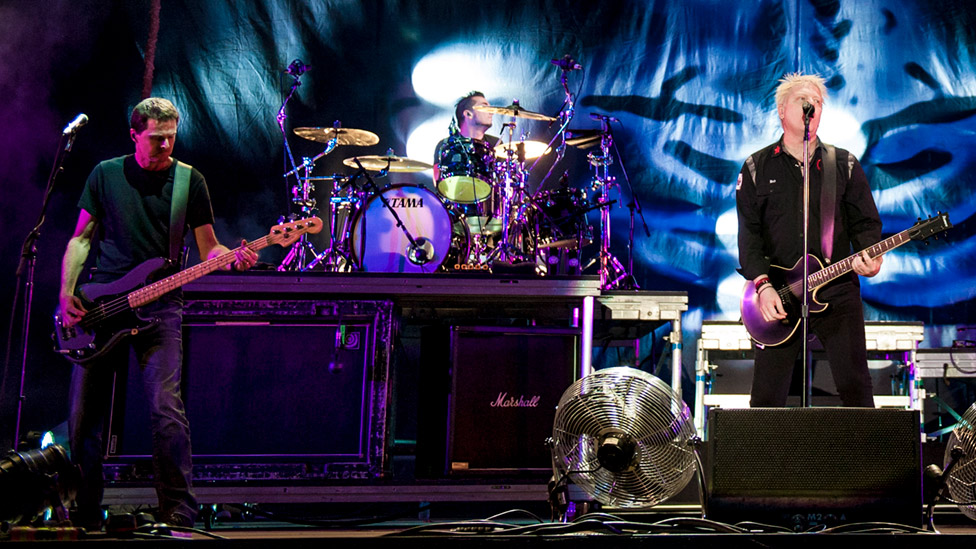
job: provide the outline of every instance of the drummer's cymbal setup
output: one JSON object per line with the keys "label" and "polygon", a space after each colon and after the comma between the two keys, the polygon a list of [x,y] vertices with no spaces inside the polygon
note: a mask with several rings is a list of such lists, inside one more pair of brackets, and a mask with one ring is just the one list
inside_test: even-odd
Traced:
{"label": "drummer's cymbal setup", "polygon": [[[423,273],[473,271],[496,272],[532,272],[542,276],[579,275],[592,265],[598,265],[602,289],[638,289],[632,274],[633,203],[631,207],[631,237],[629,269],[610,253],[610,226],[611,190],[618,185],[610,172],[616,150],[610,125],[617,120],[609,116],[590,114],[602,124],[600,129],[569,130],[576,101],[567,84],[568,69],[562,65],[561,83],[567,99],[554,117],[524,108],[517,99],[507,106],[475,105],[472,110],[507,117],[497,144],[453,134],[439,145],[434,165],[395,154],[392,148],[382,155],[351,155],[341,162],[353,172],[323,177],[311,176],[316,160],[333,152],[338,146],[365,147],[379,144],[380,138],[370,131],[343,127],[338,120],[330,127],[295,127],[294,135],[326,146],[319,154],[295,164],[284,127],[285,106],[299,84],[300,72],[287,72],[296,79],[278,114],[290,169],[282,177],[295,177],[291,190],[294,218],[318,214],[314,183],[324,180],[332,184],[329,215],[330,245],[320,252],[303,235],[278,267],[280,271]],[[594,174],[587,190],[567,186],[568,171],[549,189],[546,184],[568,147],[598,148],[586,156]],[[433,190],[421,185],[392,183],[380,188],[375,180],[394,174],[422,172],[434,168]],[[548,142],[530,139],[516,128],[522,121],[546,122],[559,128]],[[587,223],[587,212],[600,210],[599,251],[584,265],[585,248],[594,242],[593,229]],[[530,173],[544,157],[554,161],[534,193],[527,188]]]}

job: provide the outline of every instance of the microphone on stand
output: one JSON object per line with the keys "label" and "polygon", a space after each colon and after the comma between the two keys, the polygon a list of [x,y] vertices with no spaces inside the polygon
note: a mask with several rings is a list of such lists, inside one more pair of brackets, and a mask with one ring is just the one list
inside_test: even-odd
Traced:
{"label": "microphone on stand", "polygon": [[311,66],[306,65],[299,59],[294,59],[288,67],[284,72],[284,74],[288,74],[293,76],[297,78],[301,76],[311,68]]}
{"label": "microphone on stand", "polygon": [[80,113],[65,127],[63,131],[63,135],[68,135],[77,132],[80,128],[88,123],[89,119],[87,115],[83,113]]}
{"label": "microphone on stand", "polygon": [[580,64],[573,59],[569,54],[565,54],[561,59],[552,59],[550,63],[557,66],[562,70],[565,71],[582,70],[583,68]]}
{"label": "microphone on stand", "polygon": [[808,121],[810,119],[814,117],[815,111],[815,106],[807,101],[805,99],[802,103],[802,107],[804,122]]}
{"label": "microphone on stand", "polygon": [[619,122],[619,119],[615,117],[598,113],[590,113],[589,115],[592,120],[600,121],[615,122]]}
{"label": "microphone on stand", "polygon": [[407,252],[407,257],[410,262],[417,265],[423,265],[432,261],[434,254],[434,248],[432,243],[429,239],[422,237],[415,239],[415,244],[408,245]]}

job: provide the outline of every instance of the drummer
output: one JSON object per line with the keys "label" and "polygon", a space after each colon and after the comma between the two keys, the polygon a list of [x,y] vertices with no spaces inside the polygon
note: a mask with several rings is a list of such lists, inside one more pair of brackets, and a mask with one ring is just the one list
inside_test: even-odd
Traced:
{"label": "drummer", "polygon": [[490,106],[482,91],[472,91],[457,101],[455,108],[455,117],[456,129],[452,124],[451,135],[437,143],[434,155],[434,181],[439,180],[439,172],[438,165],[443,148],[447,145],[450,140],[460,137],[484,141],[492,148],[498,143],[499,138],[485,133],[491,128],[493,120],[493,113],[477,111],[473,107],[480,106]]}

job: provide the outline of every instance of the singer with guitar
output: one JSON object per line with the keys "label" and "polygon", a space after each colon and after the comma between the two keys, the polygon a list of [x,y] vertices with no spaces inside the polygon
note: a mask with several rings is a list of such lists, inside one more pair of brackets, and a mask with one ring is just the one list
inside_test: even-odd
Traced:
{"label": "singer with guitar", "polygon": [[[207,184],[200,172],[171,158],[180,115],[175,106],[167,99],[147,98],[136,105],[130,116],[130,136],[134,144],[134,153],[97,164],[87,181],[79,201],[80,214],[63,258],[59,313],[61,328],[70,329],[84,318],[88,311],[74,292],[93,242],[97,243],[92,283],[111,283],[151,258],[173,258],[178,267],[185,235],[192,229],[200,257],[204,260],[232,252],[218,242],[213,229],[213,216]],[[158,319],[152,326],[126,339],[135,351],[142,369],[144,395],[128,395],[134,399],[144,398],[150,408],[154,478],[159,503],[158,520],[175,526],[192,527],[198,510],[191,483],[192,472],[190,434],[180,390],[182,359],[182,295],[176,290],[140,308],[141,313]],[[103,357],[84,365],[74,364],[69,395],[69,437],[73,462],[82,468],[83,480],[76,498],[77,509],[70,516],[75,524],[90,529],[100,529],[103,517],[102,439],[104,422],[112,389],[112,374],[116,369],[128,367],[129,345],[117,345]],[[232,268],[243,271],[257,263],[257,253],[244,245],[234,252]]]}
{"label": "singer with guitar", "polygon": [[[787,316],[799,314],[799,304],[785,301],[769,279],[778,268],[788,268],[810,253],[826,267],[881,241],[881,222],[865,173],[853,153],[826,145],[816,137],[827,92],[824,79],[814,75],[789,74],[781,80],[774,99],[784,135],[777,142],[751,155],[742,167],[736,188],[739,271],[755,289],[752,303],[743,303],[743,321],[755,320],[754,324],[787,323]],[[873,388],[867,364],[863,310],[858,276],[875,276],[881,268],[882,257],[859,252],[853,260],[852,270],[825,285],[815,296],[827,306],[822,311],[810,314],[809,332],[816,335],[826,350],[833,378],[844,406],[873,407]],[[757,346],[751,394],[751,407],[785,406],[796,361],[801,348],[801,330],[794,330],[787,339]],[[803,161],[809,161],[810,199],[808,250],[803,250]],[[809,158],[803,159],[805,119],[809,120]],[[821,268],[814,264],[809,272]]]}

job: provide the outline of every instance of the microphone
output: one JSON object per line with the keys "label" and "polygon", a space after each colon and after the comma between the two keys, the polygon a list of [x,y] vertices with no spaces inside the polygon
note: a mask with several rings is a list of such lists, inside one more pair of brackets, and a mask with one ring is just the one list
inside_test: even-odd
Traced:
{"label": "microphone", "polygon": [[565,71],[582,70],[583,68],[580,64],[575,61],[569,54],[565,54],[561,59],[551,59],[551,64],[558,66],[561,70]]}
{"label": "microphone", "polygon": [[83,126],[88,123],[89,120],[87,114],[81,113],[65,127],[63,131],[63,135],[67,135],[72,134],[76,132]]}
{"label": "microphone", "polygon": [[433,260],[434,256],[434,247],[432,241],[423,237],[415,239],[415,244],[408,245],[407,250],[407,257],[410,262],[416,265],[423,265]]}
{"label": "microphone", "polygon": [[815,113],[815,106],[807,101],[805,99],[802,103],[802,107],[803,115],[805,120],[809,119],[813,117]]}
{"label": "microphone", "polygon": [[288,74],[293,76],[298,77],[302,76],[311,67],[306,65],[299,59],[294,59],[288,67],[284,72],[284,74]]}
{"label": "microphone", "polygon": [[598,113],[590,113],[589,115],[592,120],[600,121],[615,122],[619,122],[619,119],[615,117]]}

